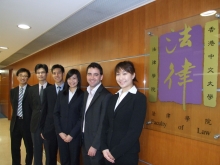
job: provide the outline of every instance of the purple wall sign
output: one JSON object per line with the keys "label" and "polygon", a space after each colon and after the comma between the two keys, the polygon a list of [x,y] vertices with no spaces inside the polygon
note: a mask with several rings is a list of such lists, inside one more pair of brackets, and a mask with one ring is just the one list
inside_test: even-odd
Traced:
{"label": "purple wall sign", "polygon": [[159,43],[159,96],[159,100],[165,102],[172,101],[181,104],[191,103],[194,104],[202,104],[202,84],[203,62],[203,31],[202,26],[198,25],[191,27],[186,24],[184,29],[177,32],[173,32],[165,34],[160,36]]}

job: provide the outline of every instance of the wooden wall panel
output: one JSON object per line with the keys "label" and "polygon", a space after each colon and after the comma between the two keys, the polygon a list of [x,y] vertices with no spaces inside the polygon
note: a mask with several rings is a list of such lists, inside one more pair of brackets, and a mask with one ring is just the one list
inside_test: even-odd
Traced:
{"label": "wooden wall panel", "polygon": [[0,112],[6,116],[6,117],[10,118],[9,113],[8,115],[9,99],[9,88],[10,90],[9,86],[10,88],[9,75],[9,70],[3,70],[3,71],[0,76],[0,87],[1,85],[0,90]]}
{"label": "wooden wall panel", "polygon": [[118,57],[119,58],[125,57],[125,56],[129,54],[129,49],[128,45],[129,39],[129,35],[128,20],[128,16],[125,14],[119,17],[120,21],[120,29],[119,27],[118,32],[119,38],[118,36],[119,42]]}
{"label": "wooden wall panel", "polygon": [[[78,34],[77,36],[72,38],[68,39],[68,44],[69,42],[70,51],[69,49],[70,54],[69,63],[68,61],[67,66],[71,66],[74,62],[75,65],[77,65],[81,63],[80,61],[81,45],[80,47],[81,43],[80,37]],[[65,56],[61,56],[64,58],[65,58]]]}
{"label": "wooden wall panel", "polygon": [[[219,164],[220,160],[219,154],[220,150],[220,147],[218,146],[189,139],[181,137],[155,131],[149,130],[143,130],[142,133],[140,140],[141,142],[141,148],[142,152],[140,152],[140,157],[145,157],[145,161],[149,162],[154,165],[209,165],[215,165]],[[147,152],[143,152],[144,149]],[[142,163],[139,164],[142,165]]]}
{"label": "wooden wall panel", "polygon": [[87,79],[86,78],[87,72],[86,74],[86,69],[88,65],[81,65],[80,67],[80,71],[82,80],[82,84],[81,85],[85,87],[88,86]]}
{"label": "wooden wall panel", "polygon": [[140,38],[139,33],[139,24],[140,20],[139,15],[139,11],[137,10],[133,10],[135,11],[132,11],[128,13],[127,14],[128,19],[129,19],[128,23],[127,27],[128,25],[128,54],[125,55],[127,56],[132,56],[137,55],[137,54],[139,51],[139,36]]}
{"label": "wooden wall panel", "polygon": [[[194,1],[188,0],[156,0],[156,1],[94,27],[68,39],[54,45],[31,56],[7,67],[13,69],[13,82],[15,87],[17,84],[15,73],[20,67],[24,67],[30,70],[32,74],[29,83],[33,85],[37,82],[34,72],[34,66],[38,63],[46,63],[50,69],[53,64],[59,63],[64,66],[67,72],[70,68],[75,68],[79,69],[81,73],[83,90],[85,90],[87,85],[86,76],[86,67],[93,61],[101,63],[104,70],[104,76],[103,83],[113,94],[118,90],[118,86],[115,80],[114,70],[113,70],[118,61],[129,60],[134,62],[137,72],[138,81],[137,86],[148,96],[147,88],[149,84],[145,77],[148,77],[148,63],[149,57],[145,56],[138,56],[146,53],[145,46],[145,30],[151,28],[193,16],[207,10],[220,8],[219,0],[211,0],[207,1],[201,0]],[[215,145],[160,132],[144,129],[140,138],[141,146],[140,158],[154,165],[193,165],[220,164],[219,155],[220,147]],[[174,110],[182,106],[174,103],[167,103],[163,108],[169,108]],[[147,107],[149,110],[156,109],[163,105],[159,102],[155,104],[148,103]],[[48,74],[48,81],[53,82],[51,74]],[[146,79],[146,84],[142,83]],[[187,105],[187,107],[191,107],[191,105]],[[140,165],[145,164],[140,162]],[[218,79],[220,82],[220,77]]]}

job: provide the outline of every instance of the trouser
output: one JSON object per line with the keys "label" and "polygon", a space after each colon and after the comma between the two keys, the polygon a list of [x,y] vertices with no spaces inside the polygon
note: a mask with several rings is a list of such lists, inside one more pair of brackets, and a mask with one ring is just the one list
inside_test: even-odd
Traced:
{"label": "trouser", "polygon": [[25,131],[24,126],[23,119],[17,119],[14,127],[13,132],[10,132],[11,140],[11,149],[12,161],[12,165],[20,165],[21,163],[21,152],[20,154],[21,140],[23,139],[26,150],[26,156],[25,161],[26,165],[30,165],[32,164],[33,154],[33,145],[32,141],[31,134],[30,132]]}

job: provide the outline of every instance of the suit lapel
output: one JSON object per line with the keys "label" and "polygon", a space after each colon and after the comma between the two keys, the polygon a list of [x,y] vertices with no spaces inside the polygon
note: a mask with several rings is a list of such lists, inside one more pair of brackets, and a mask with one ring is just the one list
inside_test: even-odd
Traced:
{"label": "suit lapel", "polygon": [[28,88],[31,86],[27,85],[23,98],[24,101],[27,96],[28,94]]}
{"label": "suit lapel", "polygon": [[71,99],[69,103],[70,104],[76,100],[78,96],[78,91],[77,93],[78,88],[75,92],[75,93]]}
{"label": "suit lapel", "polygon": [[52,85],[53,84],[50,84],[47,82],[46,88]]}
{"label": "suit lapel", "polygon": [[41,101],[39,91],[39,85],[38,83],[35,89],[36,95],[37,93],[39,103],[41,103]]}
{"label": "suit lapel", "polygon": [[14,94],[14,98],[16,98],[15,106],[16,108],[16,112],[17,110],[19,97],[19,85],[18,88],[16,88],[14,92],[16,92]]}
{"label": "suit lapel", "polygon": [[88,94],[87,89],[84,93],[84,97],[83,110],[82,108],[83,112],[83,116],[84,115],[87,102]]}
{"label": "suit lapel", "polygon": [[52,91],[52,96],[56,99],[58,94],[57,93],[55,84],[53,89],[52,87],[51,93]]}
{"label": "suit lapel", "polygon": [[[132,95],[129,91],[128,93],[119,104],[115,110],[115,116],[119,110],[125,105],[127,104],[125,103],[128,103],[133,97],[133,93]],[[116,102],[115,101],[115,103],[116,103]]]}
{"label": "suit lapel", "polygon": [[100,95],[101,90],[102,92],[103,86],[104,85],[100,85],[100,86],[97,90],[93,98],[92,99],[90,104],[87,110],[89,110],[90,106],[92,106],[92,105]]}

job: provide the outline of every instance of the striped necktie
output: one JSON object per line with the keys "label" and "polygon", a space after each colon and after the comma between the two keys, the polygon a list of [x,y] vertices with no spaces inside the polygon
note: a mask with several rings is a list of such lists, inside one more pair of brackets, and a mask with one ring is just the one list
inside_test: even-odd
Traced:
{"label": "striped necktie", "polygon": [[20,88],[19,93],[18,105],[17,116],[22,117],[23,116],[22,107],[23,93],[23,88]]}

